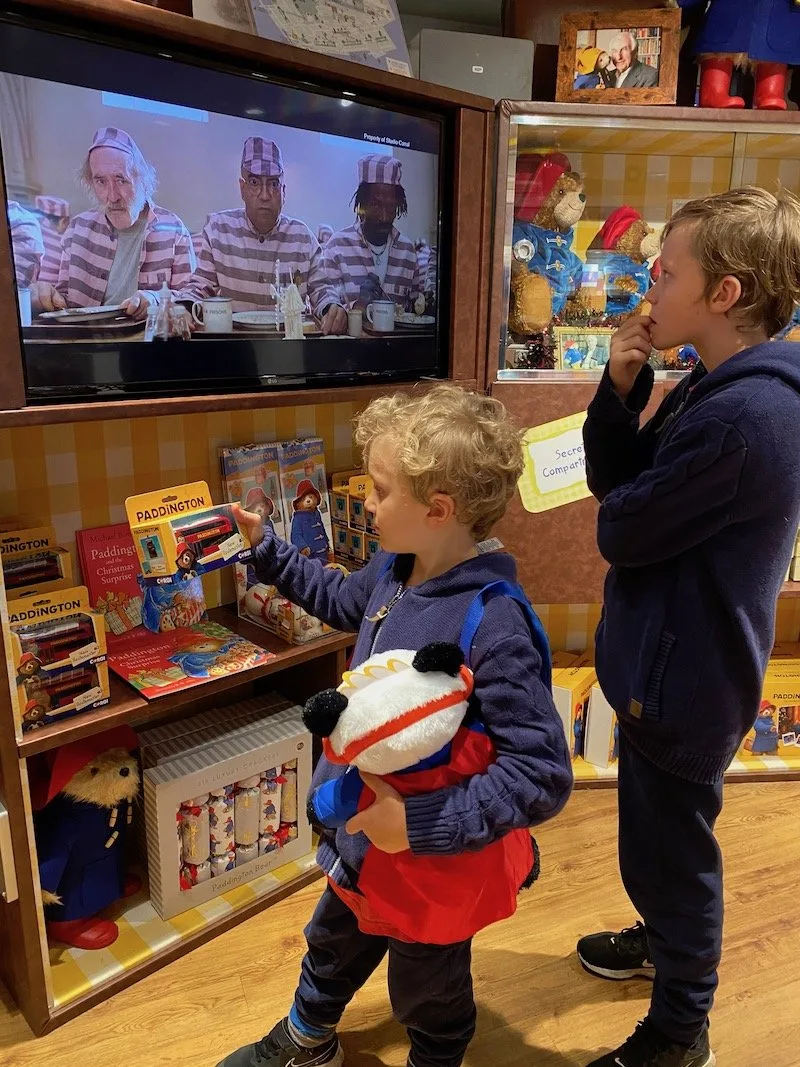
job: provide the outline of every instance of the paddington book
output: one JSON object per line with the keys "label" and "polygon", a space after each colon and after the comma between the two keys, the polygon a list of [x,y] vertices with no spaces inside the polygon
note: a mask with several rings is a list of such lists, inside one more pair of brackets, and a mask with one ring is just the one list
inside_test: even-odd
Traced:
{"label": "paddington book", "polygon": [[109,643],[142,625],[142,595],[137,579],[140,571],[130,530],[126,522],[113,525],[76,530],[76,545],[84,583],[89,592],[90,607],[103,615]]}
{"label": "paddington book", "polygon": [[202,621],[190,626],[177,628],[161,633],[153,633],[145,629],[130,635],[124,641],[109,649],[108,661],[110,668],[149,700],[257,667],[274,658],[274,654],[257,646],[217,622]]}

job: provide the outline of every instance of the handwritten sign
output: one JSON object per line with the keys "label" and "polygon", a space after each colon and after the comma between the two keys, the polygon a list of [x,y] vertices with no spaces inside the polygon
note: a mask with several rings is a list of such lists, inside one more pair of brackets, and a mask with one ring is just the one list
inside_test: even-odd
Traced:
{"label": "handwritten sign", "polygon": [[518,485],[523,505],[528,512],[539,513],[591,496],[586,481],[582,428],[586,418],[586,412],[581,412],[528,430],[523,439],[525,466]]}

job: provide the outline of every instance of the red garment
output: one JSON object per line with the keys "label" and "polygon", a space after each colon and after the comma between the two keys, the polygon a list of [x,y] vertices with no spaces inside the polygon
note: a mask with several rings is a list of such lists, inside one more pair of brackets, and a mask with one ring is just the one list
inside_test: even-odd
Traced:
{"label": "red garment", "polygon": [[[419,855],[409,851],[388,855],[370,844],[359,874],[358,891],[346,890],[329,879],[332,890],[352,909],[362,932],[409,942],[446,945],[466,940],[485,927],[514,913],[518,892],[532,870],[534,859],[532,840],[528,829],[516,829],[481,850],[453,855]],[[450,758],[447,764],[415,772],[385,776],[385,781],[404,796],[418,795],[447,787],[486,770],[495,760],[494,744],[486,733],[462,727],[452,742]],[[373,792],[365,785],[358,810],[368,808],[375,798]]]}

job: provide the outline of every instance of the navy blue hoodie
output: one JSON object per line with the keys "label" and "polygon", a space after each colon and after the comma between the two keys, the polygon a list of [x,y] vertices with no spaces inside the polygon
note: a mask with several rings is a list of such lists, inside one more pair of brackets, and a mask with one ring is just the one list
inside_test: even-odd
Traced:
{"label": "navy blue hoodie", "polygon": [[640,429],[639,419],[652,391],[653,371],[644,366],[625,404],[617,397],[607,370],[590,406],[584,432],[589,487],[601,503],[598,521],[598,548],[611,567],[606,580],[603,612],[597,634],[597,670],[600,683],[630,744],[659,767],[698,783],[713,783],[721,777],[757,715],[766,664],[773,644],[776,602],[789,564],[800,518],[800,345],[770,341],[740,352],[709,373],[700,365],[664,399],[653,419]]}
{"label": "navy blue hoodie", "polygon": [[[572,785],[572,770],[564,730],[541,675],[541,663],[522,609],[510,598],[498,597],[488,603],[473,643],[469,663],[474,675],[474,708],[495,743],[497,759],[487,772],[447,788],[405,799],[407,830],[413,853],[452,855],[481,848],[513,829],[531,827],[557,814],[567,801]],[[255,552],[255,570],[260,581],[270,584],[312,614],[342,631],[359,631],[351,663],[356,667],[372,654],[395,649],[418,649],[434,640],[458,644],[467,611],[478,591],[495,580],[517,581],[514,560],[504,552],[490,552],[464,562],[437,577],[398,594],[413,565],[413,557],[401,556],[387,570],[387,555],[381,552],[363,569],[348,576],[301,556],[295,547],[268,535]],[[339,884],[353,889],[368,842],[364,835],[339,830],[322,838],[317,862]],[[322,758],[315,771],[312,788],[346,771]],[[368,621],[384,606],[392,607],[381,623]]]}

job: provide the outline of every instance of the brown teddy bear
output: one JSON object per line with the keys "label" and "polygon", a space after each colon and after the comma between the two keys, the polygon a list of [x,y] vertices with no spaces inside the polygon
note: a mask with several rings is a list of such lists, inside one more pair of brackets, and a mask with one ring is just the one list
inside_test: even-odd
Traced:
{"label": "brown teddy bear", "polygon": [[605,276],[606,302],[606,314],[610,316],[620,316],[639,313],[643,300],[651,285],[651,273],[646,261],[658,254],[660,245],[659,238],[637,210],[628,206],[622,206],[611,213],[590,245],[587,257],[589,261],[599,265]]}
{"label": "brown teddy bear", "polygon": [[583,179],[573,171],[567,156],[555,153],[523,155],[518,159],[515,188],[515,216],[512,235],[512,270],[509,327],[512,332],[526,336],[543,330],[554,316],[561,316],[570,298],[580,289],[583,263],[572,249],[574,228],[584,213],[586,202]]}
{"label": "brown teddy bear", "polygon": [[42,898],[46,908],[46,927],[49,938],[83,949],[100,949],[114,943],[119,933],[115,922],[97,917],[98,913],[124,896],[130,896],[140,888],[139,879],[125,877],[125,840],[140,782],[138,764],[132,753],[139,743],[134,732],[129,727],[120,727],[48,752],[49,776],[34,796],[35,824]]}

